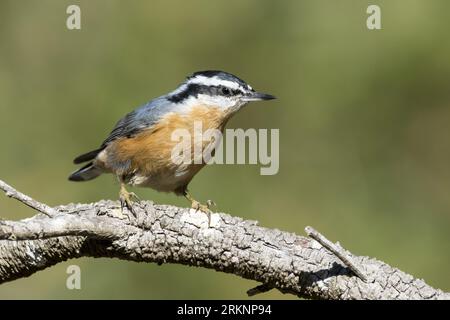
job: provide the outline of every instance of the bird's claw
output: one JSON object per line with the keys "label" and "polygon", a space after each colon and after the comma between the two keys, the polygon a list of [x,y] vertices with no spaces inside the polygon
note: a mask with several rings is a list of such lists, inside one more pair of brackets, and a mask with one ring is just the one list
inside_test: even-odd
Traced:
{"label": "bird's claw", "polygon": [[191,203],[191,208],[193,208],[196,212],[199,211],[206,213],[208,218],[208,225],[210,228],[211,224],[211,215],[212,213],[210,209],[212,206],[216,206],[215,202],[211,200],[208,200],[206,205],[202,204],[196,200],[191,196],[187,190],[186,190],[184,196],[185,194],[186,199],[190,201]]}
{"label": "bird's claw", "polygon": [[215,207],[215,203],[213,201],[209,200],[208,200],[206,205],[199,202],[195,200],[193,200],[191,206],[196,212],[200,211],[206,214],[208,218],[208,225],[210,228],[211,224],[211,216],[212,212],[210,209],[210,207],[214,205]]}
{"label": "bird's claw", "polygon": [[136,202],[139,202],[141,200],[137,195],[137,194],[133,192],[129,192],[129,196],[131,200],[132,199],[136,200]]}
{"label": "bird's claw", "polygon": [[191,205],[194,210],[199,211],[207,213],[211,211],[209,205],[205,205],[195,200],[193,200]]}
{"label": "bird's claw", "polygon": [[207,200],[206,204],[209,209],[213,207],[215,207],[218,205],[212,200]]}
{"label": "bird's claw", "polygon": [[123,214],[124,208],[126,208],[132,213],[134,217],[136,217],[136,213],[134,209],[133,208],[133,198],[138,201],[140,201],[139,197],[133,192],[128,192],[123,186],[120,191],[119,197],[121,206],[121,210]]}

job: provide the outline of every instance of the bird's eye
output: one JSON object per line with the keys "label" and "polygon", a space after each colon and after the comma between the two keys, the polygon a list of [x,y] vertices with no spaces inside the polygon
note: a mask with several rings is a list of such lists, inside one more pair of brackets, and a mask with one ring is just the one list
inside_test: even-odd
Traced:
{"label": "bird's eye", "polygon": [[231,94],[229,93],[231,93],[229,89],[225,87],[223,87],[222,86],[221,91],[222,94],[227,96]]}

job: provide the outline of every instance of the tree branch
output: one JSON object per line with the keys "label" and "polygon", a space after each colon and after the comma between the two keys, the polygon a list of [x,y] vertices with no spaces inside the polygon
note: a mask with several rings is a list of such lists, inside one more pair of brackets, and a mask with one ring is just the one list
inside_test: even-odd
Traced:
{"label": "tree branch", "polygon": [[324,236],[314,229],[309,226],[304,229],[307,235],[318,242],[332,253],[342,261],[353,273],[366,282],[369,281],[367,277],[357,264],[356,264],[352,260],[345,252],[341,247],[333,243]]}
{"label": "tree branch", "polygon": [[263,283],[247,293],[252,295],[273,289],[307,298],[332,299],[450,299],[450,294],[431,287],[422,280],[417,279],[380,261],[366,257],[353,255],[339,246],[332,243],[312,228],[308,228],[307,232],[312,238],[301,237],[294,234],[258,226],[256,221],[249,221],[221,213],[212,214],[209,228],[207,216],[190,209],[154,204],[145,200],[135,205],[136,217],[130,214],[122,217],[119,202],[103,201],[91,204],[72,204],[51,208],[21,194],[0,180],[0,187],[15,198],[41,212],[50,213],[51,217],[40,214],[20,221],[0,221],[0,283],[24,277],[68,259],[83,257],[112,257],[126,260],[162,263],[174,263],[209,268]]}
{"label": "tree branch", "polygon": [[22,193],[18,191],[9,185],[4,182],[5,181],[0,180],[0,190],[3,190],[8,197],[15,199],[23,203],[31,208],[36,210],[50,217],[54,215],[55,213],[53,209],[45,204],[41,203]]}

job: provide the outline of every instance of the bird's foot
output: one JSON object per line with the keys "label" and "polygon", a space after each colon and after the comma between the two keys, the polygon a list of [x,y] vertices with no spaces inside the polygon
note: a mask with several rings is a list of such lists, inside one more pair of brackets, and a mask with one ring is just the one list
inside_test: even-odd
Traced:
{"label": "bird's foot", "polygon": [[206,213],[211,212],[210,207],[208,204],[203,204],[195,200],[194,199],[191,203],[191,207],[197,211],[205,212]]}
{"label": "bird's foot", "polygon": [[119,193],[119,197],[121,205],[121,211],[123,215],[123,209],[126,208],[132,213],[135,218],[136,214],[133,208],[133,199],[137,201],[140,201],[139,197],[133,192],[129,192],[125,189],[124,185],[122,185]]}
{"label": "bird's foot", "polygon": [[191,202],[191,208],[192,208],[197,211],[200,211],[206,214],[208,218],[208,225],[210,228],[211,224],[211,213],[212,215],[211,207],[216,206],[215,202],[211,200],[207,200],[206,205],[201,203],[193,198],[187,190],[184,193],[185,198]]}
{"label": "bird's foot", "polygon": [[203,204],[194,199],[192,199],[191,202],[191,206],[194,210],[199,211],[200,211],[206,214],[208,219],[208,227],[212,226],[211,225],[211,213],[212,215],[211,207],[216,206],[215,202],[210,200],[207,200],[206,204]]}

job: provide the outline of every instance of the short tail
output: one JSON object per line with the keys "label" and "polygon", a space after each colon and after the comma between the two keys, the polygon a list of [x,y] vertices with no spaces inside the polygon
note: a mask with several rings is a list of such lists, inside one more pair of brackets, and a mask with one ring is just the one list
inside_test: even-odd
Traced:
{"label": "short tail", "polygon": [[92,162],[88,163],[88,164],[76,171],[71,174],[68,179],[71,181],[77,181],[75,182],[84,181],[88,181],[93,179],[97,177],[102,174],[102,171],[94,166]]}
{"label": "short tail", "polygon": [[105,148],[103,147],[100,148],[81,155],[76,158],[73,160],[74,164],[78,164],[92,160]]}

